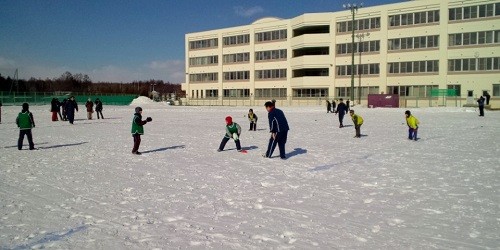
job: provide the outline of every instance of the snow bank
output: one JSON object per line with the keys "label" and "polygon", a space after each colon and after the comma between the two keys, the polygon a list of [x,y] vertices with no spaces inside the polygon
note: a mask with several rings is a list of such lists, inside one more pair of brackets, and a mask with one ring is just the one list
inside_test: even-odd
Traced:
{"label": "snow bank", "polygon": [[149,98],[145,96],[139,96],[139,97],[134,99],[131,103],[130,106],[138,106],[143,105],[152,104],[155,102]]}

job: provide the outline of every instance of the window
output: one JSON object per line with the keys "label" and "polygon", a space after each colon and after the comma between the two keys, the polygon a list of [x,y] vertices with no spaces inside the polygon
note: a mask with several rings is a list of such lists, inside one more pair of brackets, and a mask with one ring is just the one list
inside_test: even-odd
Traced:
{"label": "window", "polygon": [[493,84],[493,96],[497,97],[500,96],[500,84]]}
{"label": "window", "polygon": [[274,98],[287,97],[287,89],[285,88],[267,88],[263,89],[255,89],[255,97],[258,98],[269,98],[267,99]]}
{"label": "window", "polygon": [[218,64],[218,56],[207,56],[205,57],[199,57],[189,58],[189,65],[191,66],[210,65],[214,65]]}
{"label": "window", "polygon": [[250,75],[249,71],[237,71],[233,72],[225,72],[223,73],[225,82],[226,81],[248,80],[250,79]]}
{"label": "window", "polygon": [[286,59],[287,57],[287,50],[285,49],[281,49],[283,50],[279,50],[261,51],[255,52],[255,60],[258,61],[275,60]]}
{"label": "window", "polygon": [[243,53],[229,54],[223,55],[223,63],[225,64],[236,63],[245,62],[249,62],[250,60],[249,52],[245,52],[247,53]]}
{"label": "window", "polygon": [[286,70],[287,69],[273,69],[271,70],[256,70],[255,72],[255,76],[256,80],[275,79],[280,79],[285,78],[287,77]]}

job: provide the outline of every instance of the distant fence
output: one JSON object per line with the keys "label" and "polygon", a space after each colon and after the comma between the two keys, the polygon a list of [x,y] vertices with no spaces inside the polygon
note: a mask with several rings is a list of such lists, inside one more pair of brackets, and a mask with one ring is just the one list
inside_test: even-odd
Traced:
{"label": "distant fence", "polygon": [[85,93],[70,93],[36,92],[12,93],[4,92],[0,92],[0,102],[4,105],[20,105],[25,102],[29,103],[31,105],[43,105],[50,104],[53,98],[58,98],[60,102],[64,99],[67,99],[73,95],[78,103],[85,103],[89,97],[93,102],[97,97],[102,101],[104,105],[130,105],[133,99],[137,98],[137,95],[127,95],[107,94]]}

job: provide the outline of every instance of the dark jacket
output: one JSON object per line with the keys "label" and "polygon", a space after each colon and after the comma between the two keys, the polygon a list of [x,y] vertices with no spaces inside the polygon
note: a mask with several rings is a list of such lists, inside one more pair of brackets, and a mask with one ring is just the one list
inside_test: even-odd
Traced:
{"label": "dark jacket", "polygon": [[287,132],[289,130],[289,126],[286,118],[282,110],[275,108],[273,108],[268,114],[270,132],[273,133]]}
{"label": "dark jacket", "polygon": [[69,113],[74,113],[75,110],[78,111],[78,106],[75,100],[73,100],[69,99],[68,101],[67,99],[66,106],[66,112]]}
{"label": "dark jacket", "polygon": [[477,101],[479,107],[480,105],[480,107],[484,106],[485,100],[486,99],[481,96]]}
{"label": "dark jacket", "polygon": [[87,112],[93,112],[93,107],[94,105],[92,101],[87,101],[85,105],[86,107]]}
{"label": "dark jacket", "polygon": [[342,116],[346,114],[348,110],[347,109],[347,105],[342,102],[340,102],[337,106],[337,108],[335,112],[336,113],[337,113]]}
{"label": "dark jacket", "polygon": [[55,98],[53,98],[51,102],[51,112],[58,112],[60,109],[61,103]]}
{"label": "dark jacket", "polygon": [[96,111],[102,111],[103,109],[103,105],[102,103],[98,98],[95,102],[96,107],[95,108]]}

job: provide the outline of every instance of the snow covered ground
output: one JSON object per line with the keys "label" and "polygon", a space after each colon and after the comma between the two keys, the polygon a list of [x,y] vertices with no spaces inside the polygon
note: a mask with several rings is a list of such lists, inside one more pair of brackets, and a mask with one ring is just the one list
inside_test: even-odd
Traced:
{"label": "snow covered ground", "polygon": [[[0,249],[52,248],[63,249],[206,249],[340,249],[497,249],[500,245],[500,112],[487,112],[483,119],[471,108],[422,108],[411,110],[421,122],[418,142],[408,140],[403,109],[354,109],[366,120],[361,130],[362,138],[354,138],[354,126],[339,129],[336,115],[327,114],[324,107],[283,107],[291,128],[287,145],[287,160],[280,160],[277,150],[271,159],[261,157],[268,143],[267,113],[263,106],[252,108],[259,117],[258,131],[248,131],[247,107],[179,107],[137,100],[132,106],[104,106],[104,120],[86,120],[83,104],[74,124],[50,121],[49,106],[31,106],[37,125],[33,132],[37,151],[16,150],[18,132],[14,120],[21,107],[2,107],[2,123],[0,129]],[[248,150],[247,154],[236,152],[234,143],[229,141],[224,152],[215,152],[224,134],[224,119],[228,114],[244,128],[241,138],[242,146]],[[140,149],[144,155],[132,155],[131,122],[135,105],[143,106],[143,117],[152,116],[153,122],[146,125]],[[347,115],[345,124],[352,125]]]}

